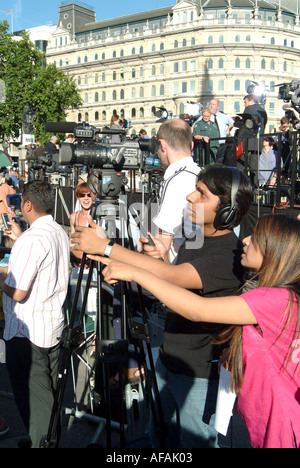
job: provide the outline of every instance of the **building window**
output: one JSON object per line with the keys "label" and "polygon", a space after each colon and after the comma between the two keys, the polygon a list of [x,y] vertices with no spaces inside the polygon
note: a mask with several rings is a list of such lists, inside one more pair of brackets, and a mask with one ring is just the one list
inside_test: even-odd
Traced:
{"label": "building window", "polygon": [[270,69],[271,71],[275,71],[275,61],[272,59],[270,63]]}
{"label": "building window", "polygon": [[210,79],[206,81],[206,91],[209,92],[213,91],[213,80]]}
{"label": "building window", "polygon": [[234,101],[234,111],[235,113],[239,113],[241,110],[241,108],[240,101]]}
{"label": "building window", "polygon": [[275,102],[270,102],[269,105],[269,113],[271,114],[275,114]]}
{"label": "building window", "polygon": [[156,95],[156,86],[153,85],[151,88],[151,97],[155,97]]}
{"label": "building window", "polygon": [[220,80],[218,80],[218,91],[224,91],[225,87],[224,84],[224,80],[222,79]]}
{"label": "building window", "polygon": [[236,91],[240,91],[241,89],[240,82],[241,81],[237,79],[237,80],[234,81],[234,90]]}

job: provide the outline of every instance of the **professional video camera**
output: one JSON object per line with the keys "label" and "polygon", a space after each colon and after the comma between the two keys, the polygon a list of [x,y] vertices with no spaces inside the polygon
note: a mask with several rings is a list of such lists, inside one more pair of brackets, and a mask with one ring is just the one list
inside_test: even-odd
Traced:
{"label": "professional video camera", "polygon": [[283,105],[283,109],[293,125],[293,127],[297,129],[300,128],[300,80],[294,80],[290,83],[284,83],[279,85],[279,93],[278,98],[283,100],[286,104]]}
{"label": "professional video camera", "polygon": [[186,122],[192,127],[194,124],[199,118],[200,117],[203,106],[201,103],[185,102],[184,103],[184,113],[179,116],[180,119],[185,121]]}
{"label": "professional video camera", "polygon": [[154,154],[158,151],[158,145],[154,136],[152,139],[126,140],[121,143],[107,143],[103,141],[103,136],[107,137],[115,134],[126,135],[126,130],[117,130],[106,128],[100,130],[86,123],[75,123],[60,122],[46,124],[45,129],[50,132],[65,133],[74,133],[75,143],[62,142],[60,150],[58,155],[54,155],[53,159],[62,166],[87,165],[100,169],[131,170],[129,169],[144,170],[147,166],[147,162],[149,153]]}

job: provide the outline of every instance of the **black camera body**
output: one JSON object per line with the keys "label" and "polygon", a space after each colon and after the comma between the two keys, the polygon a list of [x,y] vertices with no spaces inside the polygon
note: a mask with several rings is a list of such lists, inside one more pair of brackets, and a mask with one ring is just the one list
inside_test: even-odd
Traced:
{"label": "black camera body", "polygon": [[87,124],[79,124],[73,130],[76,143],[69,143],[65,142],[61,144],[59,155],[53,158],[62,166],[75,165],[87,165],[102,169],[129,170],[133,169],[140,170],[144,170],[147,165],[147,159],[149,154],[155,154],[158,149],[158,145],[154,136],[152,139],[126,140],[120,143],[109,143],[102,141],[101,135],[109,136],[119,134],[125,134],[125,130],[114,130],[106,128],[101,131],[94,127]]}

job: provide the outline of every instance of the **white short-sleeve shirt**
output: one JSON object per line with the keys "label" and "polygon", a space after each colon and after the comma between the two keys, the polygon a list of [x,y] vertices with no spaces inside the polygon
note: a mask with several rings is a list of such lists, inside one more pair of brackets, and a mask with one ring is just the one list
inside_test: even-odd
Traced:
{"label": "white short-sleeve shirt", "polygon": [[69,277],[69,262],[70,254],[68,237],[63,228],[56,223],[51,215],[38,218],[17,240],[12,249],[9,262],[8,274],[6,280],[6,285],[28,292],[25,298],[20,304],[3,293],[3,308],[5,316],[4,340],[9,340],[15,337],[25,337],[39,347],[48,348],[55,346],[61,336],[64,325],[64,317],[62,308],[66,297]]}
{"label": "white short-sleeve shirt", "polygon": [[165,171],[163,183],[161,188],[158,213],[153,219],[153,223],[161,230],[174,235],[174,239],[169,254],[169,261],[174,262],[177,256],[179,248],[184,240],[182,231],[184,214],[187,206],[187,196],[195,190],[198,177],[200,170],[199,166],[194,162],[192,157],[186,157],[179,161],[170,165]]}

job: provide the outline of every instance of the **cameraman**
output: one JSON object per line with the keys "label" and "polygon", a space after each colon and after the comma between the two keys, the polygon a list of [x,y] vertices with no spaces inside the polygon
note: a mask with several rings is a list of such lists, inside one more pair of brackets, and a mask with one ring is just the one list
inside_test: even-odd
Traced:
{"label": "cameraman", "polygon": [[[176,261],[179,249],[184,240],[183,235],[183,226],[188,235],[191,229],[191,225],[187,225],[185,218],[185,214],[187,206],[186,196],[194,189],[200,169],[198,165],[193,161],[192,154],[192,148],[193,144],[191,130],[187,123],[179,119],[173,119],[163,123],[160,127],[156,138],[159,144],[158,155],[162,163],[166,169],[163,182],[161,189],[158,212],[152,221],[155,226],[156,232],[152,234],[161,241],[159,249],[153,253],[154,256],[165,257],[168,263],[176,263]],[[119,289],[115,288],[114,299],[114,331],[116,339],[121,338],[121,323],[122,311],[121,294]],[[131,355],[128,367],[128,378],[138,377],[138,366],[135,357]],[[132,288],[130,296],[134,312],[139,313],[139,306],[137,290]],[[150,307],[154,302],[158,301],[146,292],[145,301],[145,305]]]}
{"label": "cameraman", "polygon": [[[218,165],[206,167],[200,174],[196,189],[187,198],[189,205],[189,215],[192,222],[197,223],[203,208],[204,218],[202,227],[204,236],[203,245],[191,250],[189,242],[185,242],[180,248],[176,265],[170,265],[150,257],[130,251],[118,245],[109,246],[110,254],[108,250],[109,239],[99,238],[95,224],[92,228],[78,228],[72,238],[75,248],[86,252],[111,256],[103,262],[109,264],[114,259],[148,270],[160,277],[178,286],[195,291],[201,296],[214,297],[236,294],[242,282],[242,273],[240,265],[242,246],[233,231],[234,227],[238,225],[249,210],[252,199],[252,189],[249,181],[241,173],[236,198],[236,213],[226,227],[218,221],[217,214],[221,208],[231,203],[233,178],[233,169]],[[217,434],[214,428],[214,416],[218,386],[218,374],[217,365],[212,362],[220,356],[220,349],[215,346],[215,333],[219,331],[214,325],[204,325],[187,321],[168,309],[165,326],[164,341],[160,351],[160,358],[157,363],[156,371],[165,423],[169,430],[167,434],[166,448],[185,447],[217,447]],[[153,447],[159,447],[153,431]],[[91,257],[98,261],[100,257]]]}
{"label": "cameraman", "polygon": [[262,149],[262,138],[258,137],[264,135],[268,117],[266,111],[259,104],[257,96],[250,94],[244,97],[244,104],[245,106],[244,115],[249,114],[256,123],[258,127],[257,132],[252,130],[245,129],[239,130],[239,138],[243,143],[243,147],[248,149],[248,163],[246,168],[245,165],[245,154],[238,160],[237,166],[242,170],[249,169],[251,182],[254,186],[258,187],[259,182],[258,177],[258,159]]}

